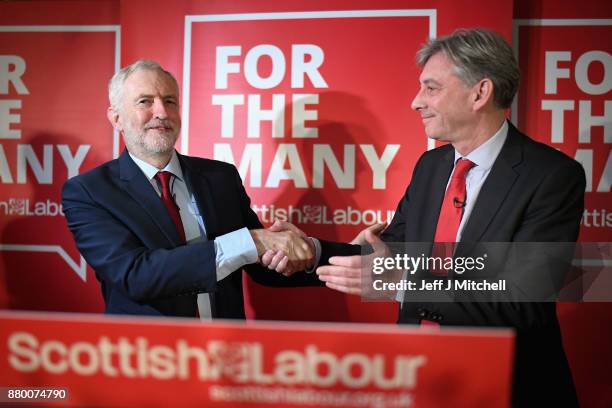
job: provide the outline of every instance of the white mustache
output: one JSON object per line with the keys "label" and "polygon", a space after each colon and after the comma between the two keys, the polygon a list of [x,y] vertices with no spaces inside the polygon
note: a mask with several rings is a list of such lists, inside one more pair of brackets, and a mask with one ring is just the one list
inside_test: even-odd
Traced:
{"label": "white mustache", "polygon": [[160,121],[158,122],[156,122],[150,123],[145,126],[145,130],[162,127],[165,129],[170,130],[174,129],[173,128],[172,124],[168,122]]}

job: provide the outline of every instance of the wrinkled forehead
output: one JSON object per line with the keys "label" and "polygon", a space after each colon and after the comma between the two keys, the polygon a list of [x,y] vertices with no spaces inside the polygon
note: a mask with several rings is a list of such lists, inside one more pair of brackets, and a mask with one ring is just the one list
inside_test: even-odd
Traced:
{"label": "wrinkled forehead", "polygon": [[160,70],[152,69],[139,69],[126,78],[123,85],[123,92],[125,97],[130,98],[138,97],[140,95],[151,95],[163,97],[171,96],[177,98],[179,95],[178,85],[173,77]]}

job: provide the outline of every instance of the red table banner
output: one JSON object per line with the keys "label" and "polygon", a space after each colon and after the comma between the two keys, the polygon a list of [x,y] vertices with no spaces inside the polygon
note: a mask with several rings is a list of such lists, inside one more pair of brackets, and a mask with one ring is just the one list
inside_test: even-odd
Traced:
{"label": "red table banner", "polygon": [[79,315],[0,312],[0,383],[3,401],[18,402],[17,397],[31,397],[34,389],[51,390],[44,402],[75,406],[192,406],[233,407],[246,403],[254,407],[275,406],[398,407],[464,406],[505,407],[509,402],[511,362],[514,335],[508,330],[438,330],[422,328],[402,328],[390,325],[361,326],[330,324],[199,322],[181,319],[125,318]]}

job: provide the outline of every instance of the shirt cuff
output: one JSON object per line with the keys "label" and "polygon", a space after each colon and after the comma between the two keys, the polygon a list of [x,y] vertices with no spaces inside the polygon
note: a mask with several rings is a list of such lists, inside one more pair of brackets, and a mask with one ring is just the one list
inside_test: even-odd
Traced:
{"label": "shirt cuff", "polygon": [[257,249],[248,229],[246,227],[220,236],[214,240],[216,255],[216,265],[217,281],[222,280],[234,271],[248,264],[255,263],[258,258]]}
{"label": "shirt cuff", "polygon": [[306,273],[312,273],[315,271],[319,264],[321,256],[322,249],[321,248],[321,244],[319,240],[317,238],[309,237],[309,238],[313,243],[315,247],[315,259],[312,268],[308,269],[305,270]]}

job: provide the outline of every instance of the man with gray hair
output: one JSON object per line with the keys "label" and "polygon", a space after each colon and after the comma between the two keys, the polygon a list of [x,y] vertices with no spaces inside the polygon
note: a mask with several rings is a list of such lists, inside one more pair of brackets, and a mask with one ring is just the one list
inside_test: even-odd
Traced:
{"label": "man with gray hair", "polygon": [[312,263],[314,248],[310,239],[292,232],[274,233],[264,229],[250,206],[250,202],[235,167],[225,163],[177,154],[174,148],[181,126],[178,85],[176,79],[156,62],[140,60],[116,73],[110,81],[108,119],[114,128],[123,135],[126,149],[120,157],[67,181],[62,191],[63,209],[79,250],[95,271],[101,286],[107,313],[210,318],[244,318],[241,269],[243,265],[256,281],[271,286],[300,286],[321,284],[315,274],[300,273],[289,277],[282,276],[254,264],[266,250],[281,250],[287,254],[287,263],[301,269]]}
{"label": "man with gray hair", "polygon": [[[384,242],[430,243],[523,242],[573,242],[577,240],[584,203],[585,175],[581,165],[557,150],[533,140],[516,129],[505,116],[518,89],[519,69],[510,47],[500,35],[484,29],[457,30],[451,35],[432,40],[417,53],[417,61],[422,70],[419,80],[420,88],[412,103],[412,109],[420,114],[427,137],[449,143],[424,153],[416,164],[409,184],[390,225],[379,238],[366,233],[366,239],[375,249],[385,248]],[[574,386],[562,343],[554,302],[466,301],[430,302],[411,298],[412,293],[400,292],[402,300],[397,322],[405,324],[432,324],[442,326],[482,326],[511,327],[517,332],[512,397],[513,406],[577,406]],[[330,257],[328,265],[318,267],[317,272],[328,287],[347,293],[362,294],[362,255]],[[352,246],[330,248],[328,243],[322,242],[323,254],[347,255],[356,252]],[[275,267],[280,255],[264,256],[262,263]],[[289,223],[277,228],[297,230]],[[440,393],[444,392],[444,384],[440,384]],[[526,265],[532,273],[533,265]]]}

